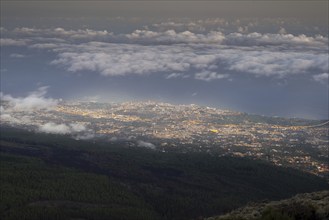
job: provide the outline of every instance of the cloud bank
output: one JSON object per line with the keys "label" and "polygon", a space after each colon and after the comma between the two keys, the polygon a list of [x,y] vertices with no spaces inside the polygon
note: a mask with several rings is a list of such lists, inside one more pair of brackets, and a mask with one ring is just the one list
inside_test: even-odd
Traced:
{"label": "cloud bank", "polygon": [[[322,83],[320,74],[328,72],[328,37],[319,35],[311,36],[290,34],[281,26],[277,33],[264,33],[254,32],[248,33],[249,28],[253,27],[256,23],[241,24],[241,21],[234,21],[239,32],[226,32],[219,30],[209,30],[211,31],[186,29],[188,27],[196,27],[202,25],[215,25],[227,26],[225,20],[219,19],[209,19],[185,24],[171,21],[152,25],[157,30],[138,29],[128,34],[116,34],[112,32],[87,29],[69,30],[62,28],[47,29],[25,28],[17,28],[11,31],[5,30],[5,34],[13,38],[3,38],[4,45],[14,45],[27,46],[31,49],[46,50],[55,54],[56,58],[49,63],[64,69],[69,72],[90,72],[108,76],[145,75],[160,74],[167,79],[179,78],[200,80],[208,82],[236,77],[240,74],[258,77],[267,77],[286,78],[298,75],[309,75],[309,79]],[[171,28],[180,27],[181,31]]]}
{"label": "cloud bank", "polygon": [[[231,47],[219,45],[213,45],[210,47],[207,45],[156,45],[152,46],[133,44],[119,44],[94,42],[72,46],[66,49],[62,48],[58,54],[58,58],[50,63],[60,66],[71,72],[88,71],[99,73],[105,76],[142,75],[169,73],[176,73],[166,78],[174,78],[183,75],[191,75],[196,79],[210,81],[218,79],[228,78],[228,74],[247,74],[259,77],[264,77],[273,76],[281,78],[297,74],[305,74],[322,73],[328,71],[328,54],[311,51],[306,51],[302,53],[294,51],[265,50],[261,47]],[[220,75],[224,70],[225,74]]]}

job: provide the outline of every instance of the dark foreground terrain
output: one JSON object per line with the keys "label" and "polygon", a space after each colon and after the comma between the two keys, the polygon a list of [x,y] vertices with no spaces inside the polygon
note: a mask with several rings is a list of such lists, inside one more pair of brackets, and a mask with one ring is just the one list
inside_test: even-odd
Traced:
{"label": "dark foreground terrain", "polygon": [[310,192],[327,189],[328,185],[324,179],[289,168],[277,167],[261,161],[239,158],[214,156],[203,153],[164,153],[140,147],[130,147],[126,144],[88,141],[77,141],[65,136],[42,134],[35,133],[8,127],[2,127],[0,140],[1,152],[1,178],[0,219],[179,219],[196,219],[225,213],[242,206],[252,201],[277,200],[289,197],[299,193]]}
{"label": "dark foreground terrain", "polygon": [[236,210],[228,214],[220,216],[208,218],[207,220],[264,220],[269,219],[292,220],[296,219],[301,220],[312,220],[329,219],[329,191],[321,191],[317,192],[302,194],[298,194],[298,195],[288,199],[277,201],[257,203],[250,204],[245,207]]}

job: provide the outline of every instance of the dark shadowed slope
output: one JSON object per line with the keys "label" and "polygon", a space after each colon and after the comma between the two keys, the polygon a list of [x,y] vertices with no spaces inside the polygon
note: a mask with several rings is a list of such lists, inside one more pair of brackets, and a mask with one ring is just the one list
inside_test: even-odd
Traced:
{"label": "dark shadowed slope", "polygon": [[294,219],[305,220],[322,220],[329,219],[329,191],[322,191],[316,192],[303,194],[299,194],[291,198],[283,200],[277,201],[257,203],[252,203],[242,208],[236,210],[228,214],[220,216],[208,218],[207,220],[252,220],[279,219],[290,220]]}
{"label": "dark shadowed slope", "polygon": [[273,166],[264,162],[242,158],[218,157],[202,153],[164,153],[140,147],[130,147],[124,143],[117,143],[77,141],[65,136],[40,134],[17,129],[1,127],[1,194],[0,205],[1,219],[193,219],[203,216],[212,216],[230,211],[251,201],[259,201],[265,199],[275,200],[289,197],[298,193],[309,192],[327,189],[328,185],[324,180],[318,177],[291,169]]}

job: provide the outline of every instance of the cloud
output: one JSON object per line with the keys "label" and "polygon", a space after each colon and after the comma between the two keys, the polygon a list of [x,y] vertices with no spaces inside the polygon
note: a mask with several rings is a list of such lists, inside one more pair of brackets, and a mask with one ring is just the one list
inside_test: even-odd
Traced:
{"label": "cloud", "polygon": [[263,46],[280,45],[292,47],[298,46],[328,48],[328,38],[320,35],[313,36],[287,34],[284,28],[281,28],[278,34],[264,33],[252,32],[254,33],[248,33],[248,26],[239,26],[237,32],[226,34],[220,31],[210,31],[206,33],[194,33],[188,30],[186,31],[177,32],[172,29],[164,31],[136,30],[130,34],[124,36],[133,42],[148,44],[166,44],[189,43],[204,43],[211,44],[215,43],[223,45],[246,46]]}
{"label": "cloud", "polygon": [[229,76],[229,74],[220,74],[215,72],[205,71],[204,72],[200,72],[195,74],[195,79],[206,81],[208,82],[211,81],[218,79],[222,79],[230,77]]}
{"label": "cloud", "polygon": [[149,142],[141,141],[141,140],[137,142],[137,146],[139,147],[143,147],[152,149],[156,149],[156,146],[153,144]]}
{"label": "cloud", "polygon": [[64,39],[71,40],[86,40],[95,39],[93,40],[100,39],[98,40],[106,39],[112,35],[112,33],[105,30],[101,31],[88,29],[68,30],[63,29],[65,28],[44,29],[30,28],[24,27],[22,28],[17,28],[12,31],[16,34],[16,35],[28,37],[41,37],[39,36],[47,37]]}
{"label": "cloud", "polygon": [[86,127],[84,125],[76,123],[72,123],[69,125],[71,129],[71,131],[76,132],[81,132],[86,130]]}
{"label": "cloud", "polygon": [[63,123],[59,124],[53,123],[54,122],[49,122],[42,125],[39,125],[38,131],[46,133],[57,134],[70,134],[85,131],[86,129],[86,127],[84,125],[71,123],[71,124],[68,125]]}
{"label": "cloud", "polygon": [[168,75],[164,78],[168,79],[183,78],[188,78],[189,76],[182,73],[172,73]]}
{"label": "cloud", "polygon": [[65,44],[51,43],[39,43],[31,45],[30,44],[29,48],[42,49],[53,49],[57,48],[61,46],[65,46]]}
{"label": "cloud", "polygon": [[45,97],[45,96],[47,92],[48,86],[44,86],[33,92],[29,93],[29,95],[25,97],[19,97],[15,98],[10,95],[3,94],[2,91],[0,94],[1,100],[7,102],[8,110],[15,111],[24,111],[45,110],[49,110],[56,106],[60,100]]}
{"label": "cloud", "polygon": [[85,44],[81,44],[68,50],[75,52],[65,52],[59,53],[58,58],[50,63],[54,65],[60,65],[66,67],[68,71],[74,72],[86,70],[91,71],[98,72],[103,75],[108,76],[115,76],[131,74],[137,74],[142,75],[163,72],[179,72],[188,70],[190,67],[190,63],[182,56],[187,55],[189,48],[174,47],[161,45],[155,46],[149,46],[125,44],[116,44],[108,43],[93,42]]}
{"label": "cloud", "polygon": [[224,40],[225,36],[220,32],[216,31],[210,31],[209,33],[205,34],[196,34],[192,32],[189,31],[177,32],[174,30],[169,30],[162,32],[157,32],[146,30],[135,30],[133,33],[125,35],[128,39],[140,42],[151,43],[149,42],[158,43],[220,43]]}
{"label": "cloud", "polygon": [[234,71],[245,73],[249,73],[253,74],[257,76],[277,76],[281,78],[288,75],[297,74],[301,74],[311,72],[315,70],[320,71],[326,71],[328,68],[328,58],[327,54],[302,53],[292,52],[270,51],[259,51],[255,50],[253,51],[241,51],[240,54],[231,54],[228,59],[224,58],[228,65],[228,69]]}
{"label": "cloud", "polygon": [[246,46],[269,46],[274,45],[278,46],[281,45],[290,47],[294,47],[299,45],[301,46],[308,47],[312,46],[321,49],[328,49],[328,38],[320,35],[313,37],[307,36],[302,34],[297,36],[290,34],[267,34],[269,33],[264,34],[255,32],[247,34],[237,33],[231,33],[225,36],[225,40],[223,40],[223,44],[227,45]]}
{"label": "cloud", "polygon": [[56,134],[67,134],[71,132],[70,127],[65,124],[58,124],[51,122],[44,124],[39,127],[39,131],[42,132]]}
{"label": "cloud", "polygon": [[2,123],[7,123],[15,125],[23,125],[32,126],[36,124],[36,121],[33,121],[34,116],[36,111],[48,111],[53,109],[57,105],[60,100],[45,97],[48,87],[44,86],[46,87],[41,87],[37,90],[28,94],[26,97],[14,97],[10,95],[0,92],[1,105],[1,111],[0,118]]}
{"label": "cloud", "polygon": [[[170,21],[152,25],[161,29],[156,30],[142,29],[138,29],[129,34],[115,34],[106,30],[93,30],[89,29],[67,30],[61,27],[44,29],[30,28],[25,27],[21,28],[17,28],[11,31],[6,31],[5,34],[15,38],[1,38],[1,45],[7,45],[24,46],[31,42],[31,48],[54,48],[56,44],[89,42],[91,41],[119,43],[161,44],[171,44],[184,43],[188,44],[193,43],[198,43],[244,46],[263,46],[270,45],[297,46],[317,47],[328,48],[328,38],[320,35],[315,36],[297,35],[288,34],[286,30],[281,27],[278,33],[261,33],[257,32],[249,33],[249,27],[253,27],[255,22],[250,22],[242,26],[238,21],[233,21],[239,26],[236,26],[238,32],[226,31],[219,31],[218,27],[227,27],[227,21],[218,18],[214,19],[201,20],[186,23]],[[218,28],[207,30],[202,26],[208,26],[214,25]],[[180,27],[179,31],[176,27]]]}
{"label": "cloud", "polygon": [[76,140],[87,140],[95,138],[95,134],[93,133],[86,133],[82,134],[79,134],[74,137]]}
{"label": "cloud", "polygon": [[184,20],[179,20],[175,19],[175,21],[171,20],[159,23],[156,23],[151,26],[153,27],[160,31],[170,30],[172,29],[180,31],[187,30],[192,31],[203,32],[210,29],[211,30],[216,30],[220,27],[228,26],[229,22],[224,19],[220,18],[209,18],[205,20],[200,19],[191,21],[189,18],[188,21]]}
{"label": "cloud", "polygon": [[22,54],[12,53],[14,54],[10,54],[10,57],[13,58],[24,58],[27,56]]}
{"label": "cloud", "polygon": [[[0,93],[1,97],[0,116],[1,122],[10,124],[16,126],[26,126],[39,132],[49,133],[54,134],[68,134],[77,136],[77,138],[82,139],[87,138],[91,138],[92,131],[86,128],[86,125],[79,123],[62,123],[48,121],[47,116],[48,112],[47,111],[51,110],[57,105],[60,100],[45,97],[48,87],[44,86],[46,87],[41,87],[37,90],[28,94],[26,97],[15,98],[10,95],[5,95],[2,93]],[[49,122],[44,123],[46,121]]]}
{"label": "cloud", "polygon": [[3,46],[25,46],[27,44],[28,40],[22,39],[15,39],[5,38],[1,38],[0,41],[0,45]]}
{"label": "cloud", "polygon": [[280,28],[280,29],[278,33],[281,34],[287,34],[287,32],[285,28],[281,27]]}
{"label": "cloud", "polygon": [[[111,32],[86,29],[82,30],[67,30],[63,28],[46,29],[24,28],[17,28],[10,32],[21,38],[26,37],[22,42],[30,42],[29,48],[34,49],[47,50],[57,56],[51,63],[65,69],[70,72],[77,72],[84,71],[98,73],[105,76],[143,75],[158,74],[163,74],[166,79],[183,78],[192,77],[197,80],[210,81],[236,74],[247,74],[259,77],[275,77],[282,78],[296,74],[308,74],[313,75],[328,72],[328,38],[320,35],[315,36],[297,35],[288,34],[283,28],[276,34],[252,32],[246,33],[253,24],[243,24],[239,21],[234,21],[241,33],[233,32],[227,33],[220,31],[205,31],[196,33],[189,30],[179,31],[173,29],[152,31],[147,29],[136,30],[129,34],[115,34]],[[188,25],[221,25],[225,26],[227,21],[219,19],[211,19],[192,22]],[[170,21],[154,25],[154,27],[186,27],[186,24]],[[216,74],[225,71],[224,75]]]}
{"label": "cloud", "polygon": [[329,73],[321,73],[323,74],[318,74],[313,76],[313,78],[314,80],[323,84],[327,84],[329,83],[328,79],[329,81]]}
{"label": "cloud", "polygon": [[243,26],[245,27],[239,26],[238,28],[238,32],[243,33],[248,33],[248,26]]}
{"label": "cloud", "polygon": [[16,117],[10,112],[9,112],[1,106],[0,117],[1,124],[2,123],[7,123],[11,124],[18,125],[30,124],[31,122],[31,121],[30,117],[26,116],[20,116]]}
{"label": "cloud", "polygon": [[171,45],[157,45],[119,44],[95,42],[81,44],[59,49],[58,58],[50,63],[54,65],[59,65],[71,72],[88,71],[99,73],[105,76],[140,75],[157,74],[161,74],[165,73],[167,79],[195,75],[194,79],[209,81],[221,78],[228,75],[219,75],[215,73],[225,71],[226,74],[237,74],[235,73],[249,74],[257,76],[275,76],[280,78],[295,74],[310,74],[316,72],[324,72],[328,71],[328,56],[326,52],[322,52],[309,50],[301,52],[293,50],[288,50],[282,51],[273,46],[267,48],[261,47],[232,47],[220,45],[194,44],[182,45],[183,44]]}

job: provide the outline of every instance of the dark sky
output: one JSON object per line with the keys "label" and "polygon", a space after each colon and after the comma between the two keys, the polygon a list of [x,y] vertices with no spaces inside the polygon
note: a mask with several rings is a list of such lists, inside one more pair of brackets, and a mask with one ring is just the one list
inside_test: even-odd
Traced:
{"label": "dark sky", "polygon": [[94,99],[110,101],[143,100],[152,100],[186,104],[193,103],[258,114],[319,119],[328,118],[328,1],[122,1],[1,1],[1,92],[15,96],[25,96],[43,86],[49,86],[47,96],[66,99]]}

